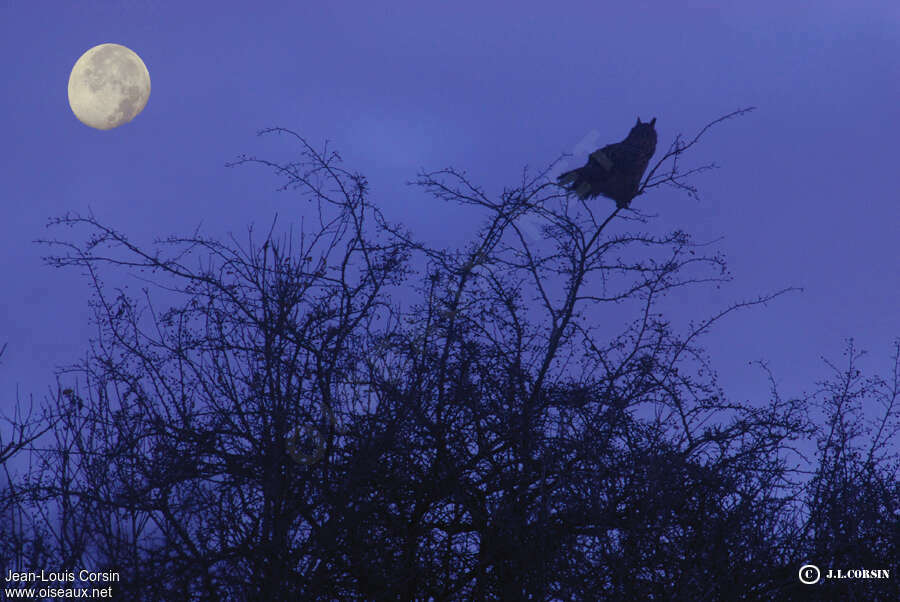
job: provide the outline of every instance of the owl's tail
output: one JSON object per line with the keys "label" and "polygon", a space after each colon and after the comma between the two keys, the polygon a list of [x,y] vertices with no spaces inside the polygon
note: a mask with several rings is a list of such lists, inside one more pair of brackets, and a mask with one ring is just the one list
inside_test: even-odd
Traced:
{"label": "owl's tail", "polygon": [[559,185],[568,189],[576,194],[579,199],[583,200],[587,199],[591,192],[591,186],[587,178],[582,173],[582,167],[566,172],[557,177],[557,181]]}

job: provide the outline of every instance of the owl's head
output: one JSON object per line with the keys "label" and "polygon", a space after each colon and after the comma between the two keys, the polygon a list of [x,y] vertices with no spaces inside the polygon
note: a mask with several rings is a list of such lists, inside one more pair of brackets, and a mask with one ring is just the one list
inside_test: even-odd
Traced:
{"label": "owl's head", "polygon": [[657,137],[654,125],[655,127],[656,118],[654,117],[650,122],[642,122],[638,116],[635,126],[631,130],[628,136],[628,139],[637,143],[646,144],[655,148]]}

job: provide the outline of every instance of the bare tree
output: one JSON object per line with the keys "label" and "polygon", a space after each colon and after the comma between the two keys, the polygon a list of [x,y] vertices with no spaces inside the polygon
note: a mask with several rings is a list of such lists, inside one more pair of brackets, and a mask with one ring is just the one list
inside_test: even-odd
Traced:
{"label": "bare tree", "polygon": [[[811,478],[805,486],[802,527],[798,530],[799,554],[828,563],[827,567],[844,571],[863,569],[870,571],[892,569],[900,552],[900,466],[897,443],[900,432],[900,340],[895,342],[890,377],[864,376],[860,366],[864,353],[849,339],[844,354],[846,365],[842,367],[825,360],[832,372],[830,379],[822,381],[812,401],[821,414],[816,431],[817,451]],[[896,579],[882,578],[838,582],[829,585],[834,596],[847,600],[887,599],[900,597],[900,586]]]}
{"label": "bare tree", "polygon": [[[3,421],[8,426],[7,435],[0,429],[0,466],[4,465],[17,453],[25,448],[42,435],[52,428],[51,416],[41,413],[37,413],[32,399],[25,406],[19,398],[15,406],[14,415],[10,417],[3,416]],[[7,348],[7,342],[0,346],[0,358],[1,360]]]}
{"label": "bare tree", "polygon": [[[323,487],[336,477],[329,457],[340,415],[352,409],[348,388],[365,339],[375,331],[376,313],[384,304],[383,289],[403,275],[404,247],[370,237],[382,218],[366,200],[366,180],[337,166],[338,155],[304,146],[304,172],[284,166],[282,172],[304,182],[313,199],[313,228],[294,238],[273,236],[275,224],[260,244],[250,235],[247,247],[226,245],[197,235],[160,241],[172,253],[143,251],[119,232],[100,224],[93,216],[65,216],[54,224],[87,227],[92,234],[84,246],[58,241],[68,252],[50,260],[53,265],[85,267],[95,287],[94,314],[99,334],[84,363],[66,371],[81,377],[85,393],[77,399],[84,409],[70,413],[72,440],[59,443],[48,463],[71,457],[81,473],[80,486],[68,492],[83,503],[80,523],[91,531],[94,560],[121,568],[131,596],[170,600],[195,590],[237,599],[296,599],[306,572],[296,566],[307,558],[302,541],[321,529]],[[142,290],[144,305],[123,288],[110,295],[97,270],[104,265],[151,271],[172,309],[157,311],[150,288]],[[47,492],[60,488],[61,474],[42,481]],[[326,450],[302,449],[314,441],[326,441]],[[316,440],[296,436],[298,429]]]}
{"label": "bare tree", "polygon": [[[229,599],[234,600],[433,599],[437,600],[760,599],[792,595],[799,556],[823,549],[812,534],[836,533],[819,510],[835,482],[832,470],[807,484],[795,464],[794,442],[815,432],[807,417],[808,399],[783,399],[773,385],[771,401],[752,404],[731,399],[720,387],[699,341],[721,318],[777,298],[789,289],[730,304],[696,324],[673,325],[659,309],[666,296],[728,281],[725,259],[679,230],[660,235],[642,231],[650,216],[572,197],[550,180],[552,164],[493,197],[456,168],[421,174],[415,184],[437,199],[455,203],[483,224],[471,243],[460,249],[436,249],[385,218],[369,200],[365,178],[342,168],[335,152],[315,149],[293,131],[273,129],[300,142],[300,161],[282,164],[245,156],[234,163],[266,165],[304,195],[299,234],[276,235],[276,223],[260,240],[219,242],[200,235],[167,238],[149,252],[91,216],[66,215],[52,224],[87,230],[84,242],[52,239],[51,265],[83,267],[93,282],[97,335],[84,361],[61,374],[81,384],[55,397],[61,420],[52,444],[34,452],[38,461],[25,486],[30,504],[48,509],[32,526],[62,562],[114,567],[125,581],[116,593],[137,600]],[[688,142],[677,139],[644,180],[641,192],[665,183],[696,194],[689,177],[709,167],[682,169],[680,161],[710,128],[741,110],[708,124]],[[879,504],[896,504],[882,452],[893,431],[885,425],[874,438],[868,465],[880,478],[854,481],[865,495],[884,485]],[[140,296],[104,285],[100,272],[121,268],[126,273],[150,272]],[[865,523],[887,543],[890,525]]]}

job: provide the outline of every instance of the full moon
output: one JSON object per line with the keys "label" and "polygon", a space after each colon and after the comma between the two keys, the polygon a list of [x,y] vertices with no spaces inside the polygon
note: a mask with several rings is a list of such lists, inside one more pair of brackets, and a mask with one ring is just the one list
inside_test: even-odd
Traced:
{"label": "full moon", "polygon": [[150,79],[148,70],[139,56],[127,47],[112,43],[105,43],[89,49],[78,59],[72,69],[68,84],[68,100],[73,113],[84,124],[95,129],[108,130],[129,122],[143,110],[147,103],[150,92]]}

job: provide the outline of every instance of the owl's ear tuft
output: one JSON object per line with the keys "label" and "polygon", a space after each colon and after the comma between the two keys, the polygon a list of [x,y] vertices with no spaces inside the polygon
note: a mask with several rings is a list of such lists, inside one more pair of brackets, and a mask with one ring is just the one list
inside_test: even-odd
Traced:
{"label": "owl's ear tuft", "polygon": [[648,123],[652,126],[655,126],[656,118],[655,117]]}
{"label": "owl's ear tuft", "polygon": [[639,117],[638,117],[636,122],[635,127],[639,125],[641,125],[641,121]]}

